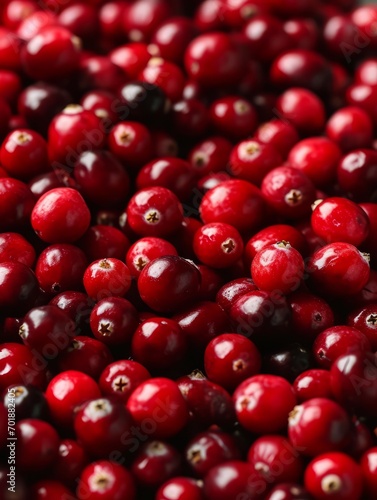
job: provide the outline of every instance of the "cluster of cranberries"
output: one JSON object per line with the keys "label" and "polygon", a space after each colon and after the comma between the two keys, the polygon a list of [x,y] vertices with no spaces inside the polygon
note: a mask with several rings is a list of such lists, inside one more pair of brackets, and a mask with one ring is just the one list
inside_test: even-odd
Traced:
{"label": "cluster of cranberries", "polygon": [[[377,5],[361,6],[353,0],[7,0],[0,5],[0,447],[0,499],[5,500],[373,500],[377,498],[377,232]],[[9,433],[15,431],[15,486],[10,487]]]}

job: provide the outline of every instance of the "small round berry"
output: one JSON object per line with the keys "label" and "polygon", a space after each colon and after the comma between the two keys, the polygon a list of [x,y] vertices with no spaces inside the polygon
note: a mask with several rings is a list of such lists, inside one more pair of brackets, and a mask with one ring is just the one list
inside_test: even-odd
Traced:
{"label": "small round berry", "polygon": [[86,500],[90,498],[94,500],[123,500],[127,497],[127,500],[136,500],[136,489],[133,478],[130,472],[121,465],[113,461],[107,460],[101,460],[89,464],[82,472],[78,480],[78,484],[76,490],[76,495],[79,500]]}
{"label": "small round berry", "polygon": [[85,271],[83,278],[84,287],[88,295],[95,300],[98,301],[106,297],[123,297],[127,292],[131,285],[131,276],[128,268],[120,259],[109,258],[95,261],[90,264]]}

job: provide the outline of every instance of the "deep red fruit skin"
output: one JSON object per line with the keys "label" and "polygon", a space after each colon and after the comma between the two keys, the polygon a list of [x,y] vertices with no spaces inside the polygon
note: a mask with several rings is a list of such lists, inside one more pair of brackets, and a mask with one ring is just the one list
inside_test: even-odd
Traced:
{"label": "deep red fruit skin", "polygon": [[128,250],[126,256],[126,263],[130,271],[132,276],[138,278],[144,267],[151,261],[157,258],[169,255],[178,255],[176,248],[168,241],[161,238],[153,237],[145,237],[137,240]]}
{"label": "deep red fruit skin", "polygon": [[343,156],[337,167],[337,180],[342,191],[353,199],[357,201],[369,200],[376,189],[377,180],[376,177],[377,151],[370,149],[356,149]]}
{"label": "deep red fruit skin", "polygon": [[136,489],[133,478],[129,471],[121,465],[113,461],[107,460],[99,460],[87,465],[80,475],[78,484],[76,490],[76,495],[79,500],[84,500],[88,498],[88,494],[94,500],[124,500],[122,499],[132,500],[136,500]]}
{"label": "deep red fruit skin", "polygon": [[117,228],[107,225],[98,224],[90,227],[80,240],[78,243],[80,247],[84,252],[90,262],[100,259],[109,258],[115,258],[120,260],[124,260],[124,256],[130,245],[128,238]]}
{"label": "deep red fruit skin", "polygon": [[326,125],[326,135],[333,141],[338,144],[342,151],[347,152],[359,148],[368,148],[371,144],[373,136],[373,126],[372,121],[368,114],[360,108],[351,106],[347,107],[344,107],[333,114],[328,121]]}
{"label": "deep red fruit skin", "polygon": [[281,483],[274,487],[269,492],[267,496],[266,495],[266,500],[311,500],[312,498],[304,487],[297,483]]}
{"label": "deep red fruit skin", "polygon": [[68,291],[54,296],[50,301],[49,304],[58,306],[62,310],[76,323],[76,333],[88,332],[88,323],[90,314],[93,307],[94,303],[85,293]]}
{"label": "deep red fruit skin", "polygon": [[[159,377],[161,378],[152,378],[142,383],[133,391],[128,400],[126,406],[137,425],[145,425],[146,432],[153,438],[162,439],[174,436],[185,426],[188,420],[189,416],[187,405],[176,383],[170,379]],[[155,422],[151,425],[145,424],[146,420],[150,421],[151,418]]]}
{"label": "deep red fruit skin", "polygon": [[6,177],[4,178],[0,178],[0,231],[17,231],[26,227],[30,220],[30,216],[35,204],[35,197],[27,185],[16,179]]}
{"label": "deep red fruit skin", "polygon": [[2,376],[0,382],[0,389],[3,391],[8,387],[15,384],[29,384],[41,389],[44,389],[46,385],[46,363],[38,358],[24,345],[10,342],[6,343],[2,344],[0,351],[0,368]]}
{"label": "deep red fruit skin", "polygon": [[124,165],[133,170],[139,169],[144,164],[152,159],[153,150],[152,139],[150,132],[143,124],[137,122],[127,121],[121,121],[114,126],[111,130],[108,137],[108,146],[111,153]]}
{"label": "deep red fruit skin", "polygon": [[230,95],[225,97],[220,98],[213,102],[210,108],[210,116],[212,124],[216,131],[227,138],[235,140],[240,140],[252,134],[256,128],[258,121],[257,115],[255,109],[248,100],[235,96]]}
{"label": "deep red fruit skin", "polygon": [[337,403],[329,399],[321,398],[315,398],[304,402],[293,409],[289,417],[288,430],[289,439],[293,446],[303,454],[307,456],[316,456],[326,452],[344,450],[350,438],[351,423],[348,415],[344,409]]}
{"label": "deep red fruit skin", "polygon": [[31,214],[31,223],[34,230],[41,239],[48,243],[69,243],[74,242],[80,238],[89,227],[90,219],[90,211],[80,193],[74,189],[70,188],[55,188],[42,195],[37,202]]}
{"label": "deep red fruit skin", "polygon": [[255,137],[260,143],[272,145],[281,155],[284,160],[288,154],[295,144],[299,141],[299,137],[295,127],[288,122],[278,119],[273,119],[261,125],[257,130],[255,134]]}
{"label": "deep red fruit skin", "polygon": [[46,397],[49,407],[51,416],[54,423],[60,428],[67,429],[71,429],[73,425],[74,415],[75,409],[79,407],[88,400],[100,397],[101,393],[97,383],[89,376],[81,372],[70,370],[61,373],[57,375],[50,381],[46,390]]}
{"label": "deep red fruit skin", "polygon": [[216,301],[221,308],[226,312],[228,312],[236,301],[243,295],[247,294],[249,292],[257,290],[257,288],[251,278],[239,278],[229,282],[222,286],[216,295]]}
{"label": "deep red fruit skin", "polygon": [[373,352],[377,349],[377,309],[375,304],[366,305],[358,308],[348,315],[347,324],[357,329],[361,332],[367,337],[369,341]]}
{"label": "deep red fruit skin", "polygon": [[185,477],[179,477],[179,476],[165,482],[165,483],[161,485],[156,494],[156,500],[202,500],[203,496],[202,489],[199,482],[193,479]]}
{"label": "deep red fruit skin", "polygon": [[298,375],[293,384],[294,390],[297,398],[300,403],[315,398],[321,398],[332,399],[333,397],[331,390],[330,377],[330,373],[328,370],[318,369],[310,369]]}
{"label": "deep red fruit skin", "polygon": [[181,257],[168,255],[168,256],[158,258],[152,261],[143,268],[138,280],[138,289],[141,297],[144,302],[155,311],[160,312],[173,312],[187,304],[195,300],[199,290],[200,282],[200,271],[193,263]]}
{"label": "deep red fruit skin", "polygon": [[146,368],[138,362],[131,360],[119,360],[109,364],[105,367],[99,378],[99,385],[102,392],[105,396],[111,396],[115,397],[124,403],[126,403],[129,397],[136,388],[143,382],[151,378],[150,374]]}
{"label": "deep red fruit skin", "polygon": [[376,496],[377,492],[377,474],[376,465],[377,451],[377,447],[374,446],[366,451],[361,458],[360,464],[362,471],[365,486],[370,499]]}
{"label": "deep red fruit skin", "polygon": [[55,479],[60,481],[68,487],[72,487],[76,485],[75,482],[88,462],[88,457],[81,446],[73,439],[68,438],[60,440],[59,450],[59,454],[54,466],[52,475]]}
{"label": "deep red fruit skin", "polygon": [[154,33],[152,37],[151,42],[153,49],[157,55],[172,62],[179,63],[182,61],[186,47],[196,34],[196,30],[192,20],[182,16],[175,16],[160,24],[158,28]]}
{"label": "deep red fruit skin", "polygon": [[83,283],[88,296],[97,301],[98,301],[106,297],[123,297],[127,292],[131,285],[131,276],[128,268],[121,260],[112,258],[102,259],[92,262],[85,271],[83,278]]}
{"label": "deep red fruit skin", "polygon": [[286,380],[281,377],[270,375],[257,375],[246,380],[239,385],[235,391],[233,397],[237,417],[241,425],[251,432],[259,434],[264,434],[278,432],[286,427],[289,412],[293,409],[296,400],[292,386]]}
{"label": "deep red fruit skin", "polygon": [[32,498],[36,500],[46,500],[49,498],[53,498],[57,500],[63,500],[71,495],[71,490],[64,486],[61,482],[49,479],[44,479],[46,480],[41,480],[34,484],[31,489]]}
{"label": "deep red fruit skin", "polygon": [[315,233],[327,243],[332,243],[338,241],[349,243],[357,247],[367,238],[369,231],[369,220],[364,210],[355,203],[345,198],[336,197],[332,197],[324,200],[315,206],[311,218],[311,224]]}
{"label": "deep red fruit skin", "polygon": [[325,246],[316,251],[310,258],[307,266],[307,270],[309,274],[310,281],[321,295],[341,297],[353,295],[361,291],[367,282],[369,278],[370,271],[369,264],[365,257],[352,244],[341,242],[336,242]]}
{"label": "deep red fruit skin", "polygon": [[353,500],[362,498],[363,482],[360,466],[352,459],[343,453],[335,452],[331,453],[325,453],[313,459],[306,468],[304,479],[305,487],[312,496],[319,500],[325,500],[334,496],[334,489],[337,498],[340,500]]}
{"label": "deep red fruit skin", "polygon": [[34,264],[36,253],[34,248],[21,234],[12,232],[5,233],[0,233],[0,262],[12,261],[16,261],[21,263],[31,268]]}
{"label": "deep red fruit skin", "polygon": [[34,304],[39,292],[39,283],[33,271],[23,263],[15,261],[5,261],[0,264],[0,307],[7,316],[12,316],[19,317],[26,313]]}

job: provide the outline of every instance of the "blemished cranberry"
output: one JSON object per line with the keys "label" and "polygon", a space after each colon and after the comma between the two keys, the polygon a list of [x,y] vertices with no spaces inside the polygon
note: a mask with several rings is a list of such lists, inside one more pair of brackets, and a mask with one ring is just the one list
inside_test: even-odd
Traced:
{"label": "blemished cranberry", "polygon": [[0,385],[1,391],[5,390],[8,386],[17,384],[18,385],[25,384],[34,386],[38,388],[44,389],[46,385],[46,363],[31,352],[29,348],[21,344],[11,342],[7,343],[2,343],[0,351],[0,358],[1,362],[0,366],[2,375]]}
{"label": "blemished cranberry", "polygon": [[161,378],[152,378],[143,382],[133,391],[128,400],[126,406],[131,414],[133,419],[140,427],[143,433],[153,438],[162,439],[174,436],[185,426],[189,418],[189,411],[185,400],[177,384],[173,381],[169,379],[160,377]]}
{"label": "blemished cranberry", "polygon": [[368,339],[370,343],[372,352],[375,352],[377,345],[377,311],[376,304],[372,304],[368,305],[364,305],[358,308],[348,315],[347,324],[357,329],[365,335]]}
{"label": "blemished cranberry", "polygon": [[299,140],[298,134],[294,126],[285,120],[277,119],[273,119],[259,126],[255,134],[255,139],[261,143],[273,146],[281,155],[285,159],[292,148]]}
{"label": "blemished cranberry", "polygon": [[93,43],[94,40],[99,30],[99,21],[97,12],[93,5],[87,5],[84,3],[76,3],[78,4],[69,5],[59,14],[58,19],[59,24],[81,39],[85,45]]}
{"label": "blemished cranberry", "polygon": [[377,152],[371,149],[357,149],[344,156],[338,164],[337,171],[337,180],[341,189],[349,196],[357,200],[367,200],[373,195],[376,190],[377,184],[376,172],[377,158]]}
{"label": "blemished cranberry", "polygon": [[278,291],[283,294],[288,294],[294,291],[300,286],[304,273],[304,261],[300,253],[287,242],[284,240],[273,245],[267,246],[258,251],[253,259],[251,267],[251,275],[254,282],[259,289],[271,292]]}
{"label": "blemished cranberry", "polygon": [[137,362],[132,360],[119,360],[107,365],[102,372],[99,379],[99,385],[102,391],[105,396],[113,396],[125,403],[126,403],[131,393],[143,382],[149,379],[150,375],[148,371],[144,366]]}
{"label": "blemished cranberry", "polygon": [[367,238],[369,230],[369,222],[368,217],[364,210],[355,203],[345,198],[336,197],[332,197],[316,203],[311,218],[311,224],[315,233],[327,243],[342,242],[349,243],[357,247]]}
{"label": "blemished cranberry", "polygon": [[216,222],[226,223],[231,225],[241,232],[255,230],[262,222],[264,216],[265,206],[261,191],[254,185],[246,181],[238,179],[231,179],[220,184],[207,192],[204,196],[199,207],[200,216],[205,224]]}
{"label": "blemished cranberry", "polygon": [[315,200],[316,194],[314,185],[311,180],[305,173],[290,166],[283,166],[272,169],[262,180],[261,190],[267,203],[276,213],[281,214],[288,218],[295,219],[303,218],[311,213],[311,205]]}
{"label": "blemished cranberry", "polygon": [[171,243],[161,238],[153,237],[145,237],[137,240],[128,250],[126,256],[126,263],[133,277],[138,277],[147,264],[154,259],[168,255],[178,255],[177,251]]}
{"label": "blemished cranberry", "polygon": [[371,145],[373,134],[373,125],[371,119],[367,113],[358,107],[348,106],[337,111],[328,119],[326,126],[326,136],[339,145],[343,152],[347,152],[354,149],[361,148],[367,148]]}
{"label": "blemished cranberry", "polygon": [[333,326],[321,332],[314,341],[313,346],[313,353],[318,364],[322,367],[330,369],[333,363],[338,357],[353,351],[358,350],[366,352],[371,350],[371,345],[367,336],[356,328],[349,326],[337,325],[339,326]]}
{"label": "blemished cranberry", "polygon": [[171,18],[160,24],[158,28],[154,33],[151,39],[151,43],[149,46],[149,50],[155,55],[178,64],[182,61],[186,47],[194,37],[196,33],[196,29],[192,20],[182,16],[171,17]]}
{"label": "blemished cranberry", "polygon": [[199,482],[191,478],[183,477],[177,477],[169,480],[162,484],[156,493],[156,500],[202,500],[203,498],[202,488]]}
{"label": "blemished cranberry", "polygon": [[71,490],[61,483],[61,482],[49,479],[45,479],[34,483],[32,487],[30,492],[35,500],[46,500],[49,498],[53,498],[57,500],[63,500],[71,495]]}
{"label": "blemished cranberry", "polygon": [[253,281],[249,278],[238,278],[223,285],[216,295],[216,301],[219,305],[225,312],[229,312],[229,311],[233,305],[241,296],[246,294],[257,289]]}
{"label": "blemished cranberry", "polygon": [[128,267],[121,260],[113,258],[106,258],[92,262],[85,270],[83,278],[83,283],[88,296],[97,301],[98,301],[107,297],[123,297],[127,292],[131,285],[131,276]]}
{"label": "blemished cranberry", "polygon": [[49,415],[47,401],[42,391],[36,387],[31,385],[19,385],[15,384],[8,387],[3,400],[5,407],[9,408],[10,405],[15,407],[15,420],[21,420],[29,418],[35,419],[48,420]]}
{"label": "blemished cranberry", "polygon": [[310,500],[312,498],[304,487],[297,483],[280,483],[272,488],[266,497],[266,500]]}
{"label": "blemished cranberry", "polygon": [[93,225],[88,230],[80,240],[79,244],[89,261],[107,258],[114,258],[122,260],[129,248],[130,244],[128,238],[118,229],[114,227],[106,225]]}
{"label": "blemished cranberry", "polygon": [[27,185],[21,181],[9,177],[0,178],[0,231],[16,231],[24,228],[29,224],[31,214],[35,204],[35,197]]}
{"label": "blemished cranberry", "polygon": [[361,468],[355,461],[344,453],[334,452],[330,453],[325,453],[315,458],[310,462],[305,471],[304,480],[305,487],[310,494],[315,498],[320,500],[336,496],[340,500],[354,500],[362,498],[363,482]]}
{"label": "blemished cranberry", "polygon": [[86,402],[76,413],[74,420],[74,424],[75,434],[78,441],[86,452],[93,457],[102,458],[109,457],[114,450],[119,450],[120,453],[125,452],[129,447],[129,440],[123,438],[124,434],[127,436],[133,423],[130,413],[121,402],[107,398],[98,398]]}
{"label": "blemished cranberry", "polygon": [[200,142],[193,147],[189,154],[188,160],[200,177],[204,177],[204,176],[214,172],[219,172],[225,170],[228,164],[228,158],[232,149],[232,145],[230,141],[221,136],[212,136]]}
{"label": "blemished cranberry", "polygon": [[323,398],[330,399],[334,396],[332,396],[330,380],[330,373],[328,370],[320,369],[311,369],[306,371],[305,371],[298,375],[293,384],[296,396],[299,402],[302,402],[310,400],[314,398]]}
{"label": "blemished cranberry", "polygon": [[36,473],[41,472],[47,468],[51,467],[55,460],[57,460],[59,451],[59,436],[56,430],[48,423],[38,419],[24,419],[16,423],[15,429],[15,433],[17,440],[17,451],[20,455],[17,461],[17,466],[25,472],[32,472]]}
{"label": "blemished cranberry", "polygon": [[54,377],[49,383],[45,393],[52,419],[55,424],[60,428],[72,428],[75,412],[75,410],[88,400],[100,397],[101,393],[98,384],[89,376],[79,371],[70,370],[62,372]]}
{"label": "blemished cranberry", "polygon": [[377,455],[377,447],[374,446],[365,452],[361,458],[360,464],[362,471],[364,483],[368,494],[368,498],[372,498],[376,495],[377,489],[376,466],[375,466]]}
{"label": "blemished cranberry", "polygon": [[[301,134],[318,134],[322,131],[326,121],[326,116],[324,104],[316,94],[304,88],[299,87],[295,87],[287,90],[276,100],[276,108],[279,118],[283,120],[288,120]],[[331,136],[330,139],[334,140]]]}
{"label": "blemished cranberry", "polygon": [[210,108],[210,115],[212,124],[218,134],[219,133],[230,139],[239,140],[244,138],[252,134],[256,128],[258,122],[256,113],[250,102],[243,98],[236,96],[226,96],[228,97],[220,98],[213,102]]}
{"label": "blemished cranberry", "polygon": [[59,244],[49,246],[40,253],[35,266],[35,271],[39,284],[43,291],[49,294],[56,294],[64,291],[73,290],[80,290],[82,287],[82,279],[86,268],[88,264],[87,259],[83,251],[73,245],[67,244]]}
{"label": "blemished cranberry", "polygon": [[150,41],[152,35],[162,22],[163,22],[171,15],[171,9],[168,2],[165,0],[137,0],[124,12],[123,23],[123,28],[128,35],[129,39],[134,42],[141,41]]}
{"label": "blemished cranberry", "polygon": [[209,341],[221,334],[229,331],[230,326],[228,317],[217,303],[209,301],[197,302],[192,306],[185,309],[172,318],[177,321],[190,343],[195,348],[205,348]]}
{"label": "blemished cranberry", "polygon": [[39,293],[39,284],[37,278],[34,273],[29,267],[22,263],[17,261],[5,261],[0,264],[0,308],[9,316],[19,317],[26,313],[33,305]]}
{"label": "blemished cranberry", "polygon": [[229,390],[233,390],[242,382],[246,379],[258,373],[261,367],[261,356],[255,344],[250,340],[240,335],[231,333],[220,335],[210,341],[205,350],[204,357],[204,363],[206,374],[210,380],[220,385]]}
{"label": "blemished cranberry", "polygon": [[233,460],[237,460],[241,458],[240,452],[237,446],[236,441],[232,435],[219,430],[209,430],[198,434],[190,440],[186,447],[184,452],[186,461],[190,467],[198,477],[204,477],[211,468],[225,461]]}
{"label": "blemished cranberry", "polygon": [[289,344],[266,354],[263,361],[263,371],[267,372],[271,374],[280,376],[293,383],[297,375],[311,367],[313,363],[311,352],[308,348],[297,343],[289,343]]}
{"label": "blemished cranberry", "polygon": [[202,101],[197,98],[187,98],[189,99],[178,100],[173,106],[170,114],[171,128],[180,137],[202,138],[208,131],[210,123],[209,111]]}
{"label": "blemished cranberry", "polygon": [[238,420],[242,426],[254,433],[261,434],[278,432],[286,428],[288,415],[295,405],[296,399],[293,388],[290,383],[281,377],[273,375],[256,375],[246,380],[239,385],[235,391],[233,397],[236,412]]}
{"label": "blemished cranberry", "polygon": [[343,297],[355,294],[361,291],[368,281],[370,272],[368,257],[364,255],[355,247],[349,243],[341,242],[336,242],[325,246],[316,251],[310,258],[307,267],[311,283],[320,295],[332,295],[336,297]]}
{"label": "blemished cranberry", "polygon": [[167,255],[150,261],[143,269],[138,280],[138,289],[141,297],[144,302],[155,311],[162,312],[173,312],[193,301],[198,293],[200,285],[200,271],[192,262],[180,257],[172,255]]}
{"label": "blemished cranberry", "polygon": [[167,480],[178,475],[182,472],[182,458],[179,452],[171,445],[162,441],[152,441],[142,446],[142,447],[133,461],[131,466],[131,470],[133,475],[139,484],[147,487],[154,488],[158,487]]}
{"label": "blemished cranberry", "polygon": [[76,495],[79,500],[84,500],[88,498],[88,495],[94,499],[111,500],[121,500],[125,498],[132,500],[136,500],[136,489],[133,478],[130,472],[120,464],[110,460],[102,460],[93,462],[86,466],[82,472],[79,478],[76,490]]}
{"label": "blemished cranberry", "polygon": [[317,456],[323,453],[334,451],[342,451],[347,444],[350,437],[351,422],[347,412],[337,403],[329,399],[323,398],[313,398],[302,403],[294,408],[290,414],[288,426],[288,433],[289,439],[293,446],[306,456]]}
{"label": "blemished cranberry", "polygon": [[244,57],[234,40],[227,34],[219,32],[214,32],[201,35],[193,39],[186,49],[184,58],[185,68],[190,78],[196,81],[205,87],[221,87],[235,84],[242,78],[244,71]]}
{"label": "blemished cranberry", "polygon": [[71,188],[55,188],[42,195],[36,203],[31,215],[31,223],[34,230],[41,239],[48,243],[70,243],[79,239],[89,227],[90,219],[90,212],[84,200],[78,191]]}

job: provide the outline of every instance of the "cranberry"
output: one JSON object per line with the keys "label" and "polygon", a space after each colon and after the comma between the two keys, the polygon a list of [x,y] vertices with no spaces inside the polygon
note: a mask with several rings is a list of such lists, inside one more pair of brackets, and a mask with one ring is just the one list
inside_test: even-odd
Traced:
{"label": "cranberry", "polygon": [[377,62],[375,58],[367,58],[358,65],[355,71],[355,82],[366,85],[376,85],[377,83],[376,62]]}
{"label": "cranberry", "polygon": [[241,278],[234,280],[227,283],[219,290],[216,296],[216,301],[219,305],[225,312],[229,312],[229,311],[233,305],[241,296],[246,294],[257,289],[253,281],[249,278]]}
{"label": "cranberry", "polygon": [[93,43],[99,30],[99,24],[98,15],[94,6],[81,3],[69,5],[58,15],[58,20],[59,24],[81,39],[84,43],[84,45],[89,45]]}
{"label": "cranberry", "polygon": [[366,112],[357,107],[348,106],[350,107],[345,107],[334,113],[329,119],[326,126],[326,135],[333,141],[339,145],[344,152],[359,148],[368,148],[371,144],[373,133],[372,134],[373,128],[372,121]]}
{"label": "cranberry", "polygon": [[169,255],[177,255],[177,251],[171,243],[161,238],[153,237],[146,237],[137,240],[128,250],[126,256],[126,262],[132,276],[139,277],[141,272],[148,263],[154,259]]}
{"label": "cranberry", "polygon": [[143,382],[149,379],[150,375],[146,368],[136,361],[128,360],[120,360],[109,364],[104,368],[99,379],[99,383],[101,390],[105,396],[114,396],[123,402],[126,403],[132,392]]}
{"label": "cranberry", "polygon": [[223,28],[224,24],[224,3],[220,0],[205,0],[201,3],[200,3],[195,11],[195,26],[202,32],[217,30]]}
{"label": "cranberry", "polygon": [[377,157],[377,152],[370,149],[357,149],[344,156],[338,164],[337,173],[337,180],[341,189],[349,196],[358,200],[367,200],[374,195],[377,185],[376,173]]}
{"label": "cranberry", "polygon": [[256,140],[261,143],[273,146],[281,155],[285,159],[292,148],[298,141],[299,137],[295,127],[285,120],[274,119],[261,125],[256,131],[255,136]]}
{"label": "cranberry", "polygon": [[289,19],[284,23],[283,27],[284,31],[288,34],[291,40],[291,45],[292,45],[300,49],[311,50],[315,50],[318,44],[319,34],[318,27],[314,20],[310,19]]}
{"label": "cranberry", "polygon": [[0,350],[0,358],[1,362],[0,366],[2,376],[0,386],[1,390],[5,390],[8,386],[17,384],[18,385],[24,384],[33,386],[44,389],[46,384],[46,363],[34,354],[26,346],[14,343],[2,343]]}
{"label": "cranberry", "polygon": [[6,177],[4,178],[0,178],[0,231],[16,231],[25,227],[29,222],[32,211],[35,204],[35,199],[33,194],[27,185],[16,179]]}
{"label": "cranberry", "polygon": [[194,479],[183,477],[176,477],[167,481],[161,485],[156,494],[156,500],[202,500],[202,489],[199,481],[195,481]]}
{"label": "cranberry", "polygon": [[27,312],[33,305],[38,296],[39,286],[37,278],[31,269],[23,263],[16,261],[5,261],[0,264],[0,307],[6,312],[8,316],[14,316],[18,317]]}
{"label": "cranberry", "polygon": [[252,105],[245,99],[235,96],[229,96],[218,99],[212,103],[210,110],[210,115],[212,124],[217,132],[228,138],[236,140],[246,137],[253,133],[257,125],[257,115]]}
{"label": "cranberry", "polygon": [[198,143],[190,152],[188,159],[190,163],[201,177],[214,172],[219,172],[226,169],[228,162],[228,158],[232,149],[232,144],[226,139],[221,136],[213,136]]}
{"label": "cranberry", "polygon": [[80,246],[83,250],[89,261],[107,258],[115,258],[120,260],[124,259],[125,254],[130,245],[128,238],[117,228],[105,225],[96,225],[90,227],[79,242]]}
{"label": "cranberry", "polygon": [[94,304],[92,300],[84,293],[67,291],[68,292],[62,292],[51,299],[50,304],[57,306],[67,314],[76,324],[76,332],[85,331],[87,330],[87,325],[89,321],[89,317]]}
{"label": "cranberry", "polygon": [[15,384],[10,386],[9,386],[4,396],[4,406],[8,408],[12,408],[14,404],[15,412],[15,417],[16,421],[30,418],[33,419],[48,420],[49,413],[46,399],[42,391],[38,388],[32,385],[19,385]]}
{"label": "cranberry", "polygon": [[100,460],[87,465],[82,472],[79,478],[76,493],[78,500],[84,500],[88,498],[106,500],[121,500],[125,498],[132,500],[136,500],[136,490],[133,478],[129,471],[116,462],[108,460]]}
{"label": "cranberry", "polygon": [[139,80],[158,86],[164,93],[169,100],[173,103],[181,99],[185,82],[185,77],[179,66],[173,62],[167,61],[160,57],[152,57],[142,71],[138,76]]}
{"label": "cranberry", "polygon": [[373,447],[375,443],[374,438],[368,425],[355,417],[354,417],[352,421],[352,426],[350,440],[347,449],[352,458],[359,460],[366,451]]}
{"label": "cranberry", "polygon": [[[115,64],[107,57],[95,55],[96,56],[86,56],[81,58],[78,73],[79,85],[81,89],[86,91],[99,89],[115,93],[120,86],[125,82],[125,76],[121,68]],[[106,129],[111,126],[111,122],[108,121],[108,113],[104,113],[103,117],[101,111],[97,111],[97,116],[104,119],[103,123]],[[110,108],[115,107],[113,103]]]}
{"label": "cranberry", "polygon": [[374,30],[374,23],[377,19],[377,11],[375,5],[365,5],[357,8],[352,12],[351,17],[352,21],[356,27],[360,32],[360,34],[367,38],[369,42],[374,49],[377,46],[376,37]]}
{"label": "cranberry", "polygon": [[71,491],[58,481],[52,480],[41,480],[34,484],[31,490],[32,495],[35,500],[46,500],[49,498],[53,498],[57,500],[63,500],[71,495]]}
{"label": "cranberry", "polygon": [[[145,112],[152,115],[157,111],[158,115],[162,110],[162,104],[165,100],[163,93],[157,86],[139,82],[132,82],[126,84],[120,91],[121,96],[127,103],[129,99],[135,106],[136,116],[141,118]],[[129,78],[135,80],[139,74],[144,68],[152,56],[148,48],[147,44],[139,42],[134,42],[116,47],[110,52],[109,57],[111,61],[122,69]],[[144,96],[150,105],[150,110],[143,102],[139,102],[138,96]],[[132,117],[133,105],[128,108]],[[139,105],[143,114],[139,114]]]}
{"label": "cranberry", "polygon": [[11,30],[15,30],[23,19],[27,18],[31,14],[37,11],[38,7],[36,3],[32,0],[10,0],[6,6],[2,14],[2,21],[5,26]]}
{"label": "cranberry", "polygon": [[269,373],[280,376],[291,382],[293,382],[298,375],[312,366],[312,357],[309,349],[297,343],[291,343],[286,346],[283,346],[279,349],[275,349],[271,352],[267,353],[264,358],[264,364],[263,369]]}
{"label": "cranberry", "polygon": [[162,439],[176,435],[187,423],[189,416],[188,409],[184,398],[181,393],[177,384],[172,380],[165,378],[153,378],[143,382],[133,391],[128,400],[126,406],[130,412],[134,420],[138,425],[144,435]]}
{"label": "cranberry", "polygon": [[296,400],[292,386],[284,379],[278,376],[270,375],[256,375],[241,383],[235,391],[233,396],[236,413],[240,424],[250,431],[259,434],[278,432],[286,427],[289,412],[293,409]]}
{"label": "cranberry", "polygon": [[256,500],[260,495],[256,493],[260,487],[260,481],[253,473],[249,464],[236,460],[232,461],[227,461],[212,468],[206,475],[204,479],[204,491],[205,497],[209,500],[225,500],[239,498],[243,498],[249,500]]}
{"label": "cranberry", "polygon": [[122,0],[116,0],[114,1],[110,1],[100,7],[98,14],[100,25],[100,30],[106,40],[109,40],[109,44],[119,42],[125,39],[125,35],[123,27],[123,17],[129,6]]}
{"label": "cranberry", "polygon": [[159,26],[163,22],[168,18],[171,13],[171,9],[168,2],[165,0],[136,0],[130,7],[125,10],[123,20],[123,28],[131,41],[150,41],[152,35]]}
{"label": "cranberry", "polygon": [[[114,103],[116,98],[113,92],[101,89],[88,91],[81,99],[80,104],[84,110],[92,111],[100,118],[104,129],[106,129],[119,121],[116,111],[116,107]],[[95,65],[93,61],[91,65]]]}
{"label": "cranberry", "polygon": [[61,428],[71,428],[73,424],[74,414],[75,410],[88,400],[100,397],[100,390],[96,382],[90,376],[78,371],[69,370],[56,375],[49,383],[45,394],[49,407],[50,413],[54,423]]}
{"label": "cranberry", "polygon": [[[57,27],[57,18],[55,14],[47,10],[37,10],[36,12],[32,13],[20,23],[17,29],[17,35],[23,40],[28,42],[39,34],[46,28],[48,29]],[[48,49],[45,48],[46,56],[48,56],[51,48],[54,55],[56,56],[59,48],[67,49],[65,55],[69,55],[72,51],[72,44],[74,39],[67,38],[68,31],[64,29],[63,33],[58,34],[58,39],[56,44],[50,38],[44,36],[37,38],[37,42],[44,42]],[[80,45],[74,45],[76,50],[73,54],[77,61],[79,54]],[[37,55],[42,56],[38,54],[38,50],[42,44],[38,43],[37,48]],[[40,61],[41,57],[35,59],[35,64]],[[22,64],[22,51],[20,61]],[[67,61],[67,68],[69,68],[69,62]],[[27,58],[27,54],[23,57]],[[61,71],[63,71],[63,67],[61,67]],[[33,52],[33,47],[30,48]],[[23,52],[25,49],[23,46]]]}
{"label": "cranberry", "polygon": [[313,459],[306,468],[304,480],[305,487],[313,497],[320,500],[330,498],[335,495],[341,500],[346,500],[361,499],[363,487],[361,468],[353,459],[342,453],[336,452],[331,453],[325,453]]}
{"label": "cranberry", "polygon": [[377,447],[372,447],[364,453],[361,459],[360,466],[361,466],[364,482],[368,494],[368,498],[373,498],[376,494],[377,490],[376,473],[376,459]]}
{"label": "cranberry", "polygon": [[306,489],[304,489],[301,485],[294,483],[281,483],[276,486],[271,490],[265,500],[311,500],[309,494]]}
{"label": "cranberry", "polygon": [[6,69],[15,71],[19,72],[21,69],[20,53],[24,45],[24,42],[21,37],[16,34],[12,31],[6,28],[0,28],[0,33],[2,41],[0,47],[0,62],[2,69]]}
{"label": "cranberry", "polygon": [[123,297],[127,292],[131,285],[131,276],[127,266],[120,260],[113,258],[107,258],[94,261],[87,268],[84,273],[83,282],[87,294],[93,299],[98,301],[106,297]]}
{"label": "cranberry", "polygon": [[207,108],[199,99],[193,98],[189,98],[178,101],[174,104],[170,115],[171,127],[179,137],[184,138],[190,137],[195,138],[201,137],[208,132],[210,121],[209,112]]}
{"label": "cranberry", "polygon": [[371,349],[375,352],[377,345],[377,339],[376,335],[377,325],[377,312],[376,305],[372,304],[360,307],[348,315],[347,324],[356,329],[365,335],[368,339],[371,345]]}
{"label": "cranberry", "polygon": [[301,402],[307,401],[316,398],[332,399],[332,395],[330,383],[330,373],[328,370],[318,369],[311,369],[301,373],[295,380],[293,385],[297,399]]}
{"label": "cranberry", "polygon": [[179,148],[178,143],[172,135],[164,131],[152,131],[152,141],[154,145],[154,156],[158,158],[167,157],[178,157]]}
{"label": "cranberry", "polygon": [[182,61],[186,47],[194,37],[196,33],[196,29],[192,20],[182,16],[175,16],[177,17],[172,17],[159,25],[158,29],[153,34],[149,48],[153,54],[178,64]]}

